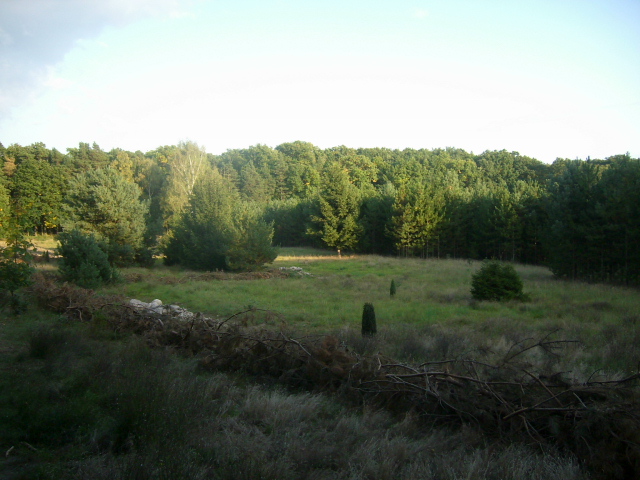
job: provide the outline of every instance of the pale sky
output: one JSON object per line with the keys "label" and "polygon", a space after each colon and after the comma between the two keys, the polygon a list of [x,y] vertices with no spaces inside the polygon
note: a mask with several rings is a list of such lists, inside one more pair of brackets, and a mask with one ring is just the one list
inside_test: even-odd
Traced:
{"label": "pale sky", "polygon": [[63,152],[81,142],[98,143],[105,151],[117,147],[145,151],[191,139],[215,154],[260,143],[272,146],[297,140],[308,141],[320,147],[459,148],[474,152],[507,149],[551,163],[555,158],[601,158],[627,152],[640,158],[640,0],[124,0],[0,0],[0,140],[4,145],[42,142]]}

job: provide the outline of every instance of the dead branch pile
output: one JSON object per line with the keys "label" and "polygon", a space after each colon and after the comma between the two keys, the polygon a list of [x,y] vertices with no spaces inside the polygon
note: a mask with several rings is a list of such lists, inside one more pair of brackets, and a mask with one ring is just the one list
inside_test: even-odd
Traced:
{"label": "dead branch pile", "polygon": [[203,368],[233,370],[277,379],[285,384],[300,388],[338,392],[348,397],[400,413],[412,412],[433,425],[473,425],[492,437],[509,442],[516,441],[539,445],[551,444],[580,458],[598,478],[640,478],[640,430],[639,373],[614,381],[590,381],[581,384],[571,383],[561,373],[542,375],[526,358],[526,352],[540,350],[552,355],[560,355],[560,350],[569,341],[544,339],[516,344],[500,362],[491,364],[465,359],[450,360],[411,365],[399,363],[380,355],[358,356],[334,336],[294,338],[280,331],[243,325],[243,320],[255,311],[249,310],[225,319],[214,319],[198,314],[185,321],[169,314],[158,314],[134,308],[121,299],[97,297],[92,292],[67,285],[58,286],[41,277],[32,289],[45,306],[74,318],[89,321],[98,311],[117,330],[134,332],[144,336],[151,346],[168,347],[199,358]]}
{"label": "dead branch pile", "polygon": [[66,283],[60,285],[55,282],[53,278],[42,273],[38,273],[34,275],[34,283],[29,289],[40,306],[54,312],[60,313],[70,318],[85,321],[92,320],[98,311],[117,316],[123,306],[124,296],[97,296],[93,290],[80,288]]}

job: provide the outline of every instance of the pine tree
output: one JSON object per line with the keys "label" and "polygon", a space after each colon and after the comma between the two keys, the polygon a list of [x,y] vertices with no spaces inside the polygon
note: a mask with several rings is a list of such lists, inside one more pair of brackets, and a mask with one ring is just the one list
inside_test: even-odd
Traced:
{"label": "pine tree", "polygon": [[19,164],[11,180],[11,191],[13,210],[21,216],[21,224],[26,228],[43,232],[48,228],[54,228],[60,224],[62,204],[62,191],[65,182],[62,177],[62,171],[46,162],[29,157]]}
{"label": "pine tree", "polygon": [[471,293],[474,299],[479,300],[497,301],[510,300],[519,300],[524,301],[528,300],[528,296],[523,293],[523,285],[519,276],[512,265],[508,264],[504,264],[497,261],[485,261],[482,266],[472,277],[472,284]]}
{"label": "pine tree", "polygon": [[262,219],[260,213],[241,202],[239,193],[233,185],[215,170],[198,181],[194,187],[193,195],[165,250],[165,263],[170,264],[180,264],[198,270],[253,270],[276,259],[276,251],[272,248],[273,226]]}
{"label": "pine tree", "polygon": [[261,212],[254,207],[252,208],[247,205],[244,212],[238,212],[235,216],[235,238],[226,253],[226,259],[229,269],[245,271],[250,270],[254,270],[267,263],[273,262],[277,256],[277,250],[272,246],[273,232],[273,223],[267,223],[262,217]]}
{"label": "pine tree", "polygon": [[85,288],[96,288],[106,283],[111,283],[119,279],[119,274],[110,264],[107,252],[107,245],[96,240],[93,234],[85,234],[78,230],[72,230],[58,235],[59,244],[58,253],[61,257],[59,264],[59,272],[63,279]]}
{"label": "pine tree", "polygon": [[66,201],[67,219],[65,229],[78,229],[86,233],[93,233],[108,244],[110,261],[120,266],[134,263],[136,253],[144,248],[144,236],[146,227],[145,218],[148,211],[148,203],[140,200],[141,190],[136,184],[128,182],[115,170],[108,169],[87,172],[79,175],[70,181]]}
{"label": "pine tree", "polygon": [[26,303],[17,292],[24,287],[29,286],[32,282],[31,278],[34,271],[30,264],[31,256],[28,249],[33,245],[25,239],[22,226],[18,223],[19,219],[14,218],[10,219],[5,227],[6,238],[6,247],[0,247],[0,294],[9,293],[10,308],[14,314],[21,313],[26,307]]}
{"label": "pine tree", "polygon": [[332,163],[325,169],[322,188],[317,201],[318,214],[311,217],[317,227],[309,231],[313,234],[319,236],[326,245],[336,249],[340,255],[343,250],[355,248],[359,241],[362,229],[358,221],[360,210],[360,194],[357,188],[350,183],[347,173],[337,163]]}

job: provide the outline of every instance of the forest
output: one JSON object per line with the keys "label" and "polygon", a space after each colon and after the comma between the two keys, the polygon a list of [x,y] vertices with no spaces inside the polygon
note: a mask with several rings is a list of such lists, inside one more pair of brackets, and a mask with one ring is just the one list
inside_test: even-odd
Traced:
{"label": "forest", "polygon": [[474,154],[455,148],[429,150],[337,147],[322,149],[301,140],[276,146],[257,145],[213,155],[194,142],[187,141],[146,152],[115,149],[105,152],[96,144],[81,143],[63,153],[42,144],[0,146],[0,210],[2,214],[1,238],[13,230],[29,234],[58,233],[76,230],[93,233],[105,246],[112,265],[151,265],[155,255],[163,254],[166,262],[203,270],[251,270],[276,258],[273,246],[306,246],[330,248],[336,251],[433,258],[493,259],[546,266],[559,278],[638,285],[640,281],[640,159],[620,154],[603,159],[558,159],[550,165],[505,149]]}

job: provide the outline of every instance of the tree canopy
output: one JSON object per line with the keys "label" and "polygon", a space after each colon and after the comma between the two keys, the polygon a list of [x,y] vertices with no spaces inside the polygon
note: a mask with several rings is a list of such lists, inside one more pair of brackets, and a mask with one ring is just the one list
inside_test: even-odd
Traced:
{"label": "tree canopy", "polygon": [[[640,258],[636,246],[640,238],[640,160],[627,154],[595,160],[558,159],[550,165],[505,149],[474,154],[455,148],[431,149],[350,148],[343,146],[322,149],[308,142],[296,141],[275,146],[257,145],[213,155],[193,142],[161,146],[144,154],[116,148],[106,153],[95,143],[81,143],[64,154],[41,144],[0,146],[0,217],[12,216],[26,233],[52,232],[75,227],[95,234],[109,244],[111,259],[125,262],[140,248],[167,250],[167,260],[194,265],[204,262],[207,268],[257,268],[239,253],[270,242],[288,246],[307,245],[369,253],[502,260],[548,265],[558,277],[639,284]],[[191,249],[177,244],[177,239],[205,253],[208,261],[197,260]]]}
{"label": "tree canopy", "polygon": [[136,184],[128,181],[114,169],[100,169],[79,174],[70,181],[65,201],[66,213],[65,229],[76,229],[86,233],[93,233],[108,244],[111,261],[117,264],[128,264],[134,261],[136,252],[142,250],[146,224],[146,216],[148,212],[148,204],[141,200],[141,190]]}

